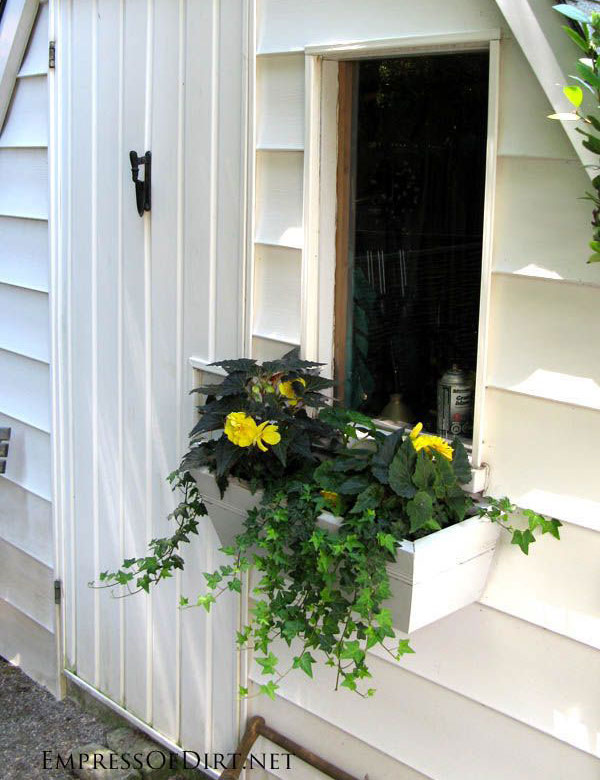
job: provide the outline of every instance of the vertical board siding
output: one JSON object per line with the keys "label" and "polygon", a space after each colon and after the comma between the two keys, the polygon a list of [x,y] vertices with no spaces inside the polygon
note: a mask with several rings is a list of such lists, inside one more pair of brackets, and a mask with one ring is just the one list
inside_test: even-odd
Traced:
{"label": "vertical board siding", "polygon": [[[62,194],[67,230],[62,243],[69,284],[66,297],[68,387],[64,401],[69,430],[65,459],[71,462],[73,503],[64,521],[67,576],[72,592],[66,601],[66,659],[77,675],[172,740],[198,750],[210,750],[213,737],[221,747],[233,748],[237,732],[236,713],[237,660],[235,656],[236,599],[224,602],[217,616],[177,611],[179,593],[192,594],[203,582],[202,573],[219,563],[218,542],[208,523],[184,554],[190,569],[146,594],[115,601],[108,592],[88,589],[87,582],[127,557],[144,555],[150,538],[174,532],[167,516],[177,501],[165,479],[179,461],[194,419],[190,354],[212,358],[240,353],[242,341],[243,224],[244,196],[243,152],[245,107],[242,86],[243,4],[178,0],[66,0],[61,6],[65,42],[63,188]],[[141,219],[137,214],[128,151],[152,152],[152,211]],[[90,174],[79,184],[82,167]]]}

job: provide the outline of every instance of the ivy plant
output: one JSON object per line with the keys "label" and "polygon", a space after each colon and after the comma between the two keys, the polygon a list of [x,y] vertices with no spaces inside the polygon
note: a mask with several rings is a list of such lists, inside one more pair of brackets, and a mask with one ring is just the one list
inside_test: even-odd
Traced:
{"label": "ivy plant", "polygon": [[[209,611],[222,593],[242,592],[242,577],[252,567],[256,574],[255,599],[249,622],[237,634],[239,649],[251,650],[267,681],[259,691],[273,698],[283,676],[297,669],[312,678],[314,665],[320,661],[336,669],[336,684],[368,697],[375,691],[369,684],[368,651],[377,645],[397,660],[412,652],[409,641],[394,634],[391,614],[384,604],[391,594],[386,564],[394,559],[397,546],[402,540],[415,540],[476,514],[502,526],[526,555],[537,531],[559,538],[560,523],[525,509],[526,529],[512,523],[517,507],[506,498],[477,501],[462,488],[472,477],[467,453],[459,438],[452,442],[423,432],[421,426],[385,434],[364,414],[330,405],[324,392],[332,384],[318,375],[319,365],[301,360],[294,351],[278,361],[231,360],[219,364],[227,373],[221,384],[201,387],[200,420],[191,433],[191,445],[179,468],[169,476],[173,489],[181,492],[181,500],[169,517],[176,524],[172,536],[152,540],[147,555],[126,559],[118,570],[101,572],[99,586],[122,586],[125,594],[146,590],[185,566],[180,547],[191,540],[207,511],[192,473],[198,468],[209,469],[223,493],[232,477],[242,481],[253,491],[262,490],[260,505],[249,512],[233,545],[223,549],[231,561],[204,575],[205,587],[199,596],[181,598],[181,608],[200,606]],[[292,648],[292,662],[283,669],[275,651],[282,641]]]}

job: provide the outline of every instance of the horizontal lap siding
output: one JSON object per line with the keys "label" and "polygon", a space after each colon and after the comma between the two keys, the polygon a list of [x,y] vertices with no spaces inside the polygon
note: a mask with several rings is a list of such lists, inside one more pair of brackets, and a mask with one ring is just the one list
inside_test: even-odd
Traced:
{"label": "horizontal lap siding", "polygon": [[48,8],[44,3],[40,8],[14,89],[12,100],[0,138],[0,425],[12,427],[5,477],[0,479],[0,653],[54,692],[57,688],[54,624],[52,508],[51,504],[50,387],[50,332],[48,290],[49,271],[48,254],[48,86],[47,82]]}
{"label": "horizontal lap siding", "polygon": [[[274,705],[260,697],[249,708],[274,723],[285,712],[290,735],[298,722],[304,744],[358,775],[374,769],[368,759],[344,762],[345,751],[364,752],[378,767],[375,750],[397,762],[395,778],[425,776],[435,780],[506,779],[597,777],[600,712],[598,701],[600,614],[598,560],[600,537],[594,530],[600,511],[596,477],[600,369],[592,333],[598,332],[599,270],[586,265],[590,210],[579,198],[590,185],[561,126],[545,118],[552,111],[525,57],[492,2],[371,4],[343,3],[337,13],[333,3],[259,0],[257,25],[256,216],[254,274],[254,356],[265,358],[282,353],[291,330],[282,313],[296,311],[289,299],[300,300],[300,285],[277,264],[280,246],[263,248],[260,242],[291,245],[285,256],[301,251],[303,234],[296,204],[301,203],[300,162],[304,133],[303,48],[308,45],[495,28],[502,28],[497,171],[489,346],[483,426],[484,460],[490,464],[490,489],[564,520],[563,541],[539,540],[527,559],[503,537],[481,602],[412,635],[417,654],[397,665],[372,657],[376,697],[368,703],[331,690],[332,682],[286,678]],[[344,734],[350,747],[340,751],[321,736],[328,729]],[[565,453],[565,431],[574,434]]]}

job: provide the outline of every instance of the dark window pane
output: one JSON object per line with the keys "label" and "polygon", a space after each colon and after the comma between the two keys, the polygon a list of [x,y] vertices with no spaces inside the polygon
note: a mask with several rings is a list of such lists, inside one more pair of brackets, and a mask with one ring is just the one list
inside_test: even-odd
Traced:
{"label": "dark window pane", "polygon": [[[431,430],[436,429],[438,380],[454,365],[462,372],[462,384],[473,382],[476,363],[480,287],[488,86],[488,53],[471,53],[364,61],[359,64],[355,112],[353,213],[354,231],[350,261],[352,302],[347,341],[345,403],[372,415],[411,422],[421,421]],[[468,393],[462,392],[462,399],[468,407]],[[469,435],[470,419],[462,432]]]}

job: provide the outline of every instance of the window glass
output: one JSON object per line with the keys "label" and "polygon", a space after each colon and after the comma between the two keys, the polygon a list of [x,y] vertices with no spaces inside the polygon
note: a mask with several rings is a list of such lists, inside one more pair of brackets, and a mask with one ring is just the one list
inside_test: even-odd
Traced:
{"label": "window glass", "polygon": [[352,167],[349,200],[348,296],[348,314],[342,346],[344,354],[343,398],[345,405],[394,422],[423,422],[427,429],[470,437],[472,425],[472,401],[476,361],[480,289],[488,91],[488,53],[463,53],[363,61],[355,64],[350,153]]}

